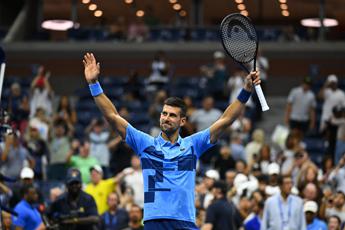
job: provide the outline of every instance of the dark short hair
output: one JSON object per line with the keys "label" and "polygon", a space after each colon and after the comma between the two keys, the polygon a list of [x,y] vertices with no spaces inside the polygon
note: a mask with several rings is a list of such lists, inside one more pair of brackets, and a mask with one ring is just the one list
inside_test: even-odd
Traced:
{"label": "dark short hair", "polygon": [[277,182],[279,186],[282,186],[285,178],[287,178],[291,179],[291,176],[289,175],[278,175],[278,177]]}
{"label": "dark short hair", "polygon": [[164,102],[164,105],[168,105],[173,107],[177,107],[181,109],[181,111],[180,116],[182,117],[186,117],[187,109],[187,107],[185,103],[181,98],[177,97],[171,97],[167,98]]}
{"label": "dark short hair", "polygon": [[37,191],[36,187],[34,185],[30,184],[28,185],[26,185],[21,188],[20,192],[23,197],[25,195],[28,194],[31,189],[35,189]]}

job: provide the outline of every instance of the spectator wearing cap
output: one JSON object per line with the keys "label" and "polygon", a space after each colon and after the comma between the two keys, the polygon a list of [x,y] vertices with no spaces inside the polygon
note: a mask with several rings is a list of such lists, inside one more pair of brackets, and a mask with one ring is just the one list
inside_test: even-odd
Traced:
{"label": "spectator wearing cap", "polygon": [[16,206],[14,210],[14,211],[18,213],[18,217],[13,217],[13,223],[16,227],[16,230],[41,230],[45,229],[45,227],[43,223],[40,215],[35,205],[36,204],[38,200],[38,196],[37,189],[32,185],[28,185],[23,188],[23,198]]}
{"label": "spectator wearing cap", "polygon": [[81,144],[78,140],[74,140],[71,145],[71,148],[67,156],[66,162],[71,166],[76,168],[81,172],[83,185],[84,184],[88,184],[90,181],[90,171],[89,171],[92,166],[99,164],[97,159],[96,158],[89,155],[90,151],[90,143],[86,141],[85,141]]}
{"label": "spectator wearing cap", "polygon": [[311,89],[312,82],[310,77],[305,77],[301,85],[292,89],[289,94],[287,101],[285,120],[286,125],[291,129],[296,129],[304,134],[311,130],[315,129],[315,122],[316,116],[315,112],[316,104],[316,99],[314,94]]}
{"label": "spectator wearing cap", "polygon": [[212,191],[214,198],[214,202],[207,207],[206,212],[206,216],[205,223],[201,229],[204,230],[234,230],[239,228],[242,224],[240,220],[238,211],[233,203],[228,202],[226,198],[227,188],[226,184],[221,181],[216,181],[213,186]]}
{"label": "spectator wearing cap", "polygon": [[64,229],[85,230],[94,230],[98,225],[100,221],[97,211],[96,204],[92,196],[82,191],[82,179],[81,174],[79,170],[75,168],[70,168],[67,173],[66,180],[66,185],[67,191],[60,196],[51,204],[48,216],[56,222],[59,223],[60,229]]}
{"label": "spectator wearing cap", "polygon": [[323,86],[319,92],[318,96],[322,101],[323,99],[323,104],[321,117],[320,126],[320,131],[324,131],[326,127],[326,123],[331,117],[333,108],[338,105],[345,106],[345,96],[344,92],[340,89],[338,87],[338,79],[336,75],[332,74],[327,77],[327,79],[324,85]]}
{"label": "spectator wearing cap", "polygon": [[280,189],[278,183],[278,178],[280,174],[280,167],[277,163],[273,162],[268,165],[268,176],[269,176],[268,180],[268,184],[265,188],[265,194],[269,196],[275,195],[280,193]]}
{"label": "spectator wearing cap", "polygon": [[316,202],[314,201],[306,201],[303,208],[305,214],[307,225],[307,230],[327,230],[327,226],[325,222],[317,218],[318,206]]}
{"label": "spectator wearing cap", "polygon": [[219,175],[218,171],[211,169],[206,171],[202,184],[204,185],[206,189],[204,194],[200,195],[203,197],[202,202],[202,207],[206,209],[210,204],[214,198],[212,191],[212,190],[214,183],[220,179],[220,175]]}
{"label": "spectator wearing cap", "polygon": [[226,85],[226,81],[228,77],[228,72],[225,62],[225,54],[221,51],[215,51],[213,54],[213,63],[210,65],[204,65],[200,67],[201,74],[205,77],[206,88],[205,90],[208,95],[210,95],[216,99],[224,99],[224,86]]}
{"label": "spectator wearing cap", "polygon": [[117,184],[118,180],[116,177],[107,179],[103,179],[103,171],[101,166],[99,165],[95,165],[91,167],[90,168],[90,174],[91,182],[87,184],[86,189],[85,187],[85,192],[91,195],[95,200],[97,207],[98,213],[101,215],[106,211],[108,210],[108,206],[107,201],[108,196],[111,192],[115,191]]}
{"label": "spectator wearing cap", "polygon": [[[27,186],[36,186],[37,187],[34,182],[34,172],[31,168],[27,167],[23,167],[20,173],[20,179],[19,183],[16,183],[12,188],[12,195],[9,201],[9,204],[11,208],[14,208],[17,204],[17,203],[21,201],[23,197],[23,193],[22,195],[23,189]],[[41,203],[43,202],[43,196],[41,192],[37,189],[38,197],[38,202]]]}
{"label": "spectator wearing cap", "polygon": [[293,186],[292,178],[289,176],[280,176],[278,182],[280,187],[281,193],[270,197],[265,202],[263,218],[261,225],[261,230],[283,230],[287,229],[292,230],[306,230],[306,225],[305,216],[303,210],[303,200],[297,196],[290,194]]}

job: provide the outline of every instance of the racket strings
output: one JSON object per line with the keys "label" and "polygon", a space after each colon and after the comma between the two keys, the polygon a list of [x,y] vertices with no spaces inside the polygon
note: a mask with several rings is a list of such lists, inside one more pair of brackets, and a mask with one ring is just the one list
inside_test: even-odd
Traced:
{"label": "racket strings", "polygon": [[223,22],[221,28],[221,34],[222,40],[224,47],[229,54],[237,61],[243,63],[247,63],[253,60],[256,54],[257,47],[257,43],[258,39],[254,27],[248,19],[241,15],[236,15],[231,17],[227,17]]}

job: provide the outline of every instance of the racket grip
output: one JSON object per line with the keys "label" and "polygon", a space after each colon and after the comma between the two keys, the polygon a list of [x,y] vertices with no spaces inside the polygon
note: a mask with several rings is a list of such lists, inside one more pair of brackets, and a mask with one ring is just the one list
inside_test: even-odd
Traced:
{"label": "racket grip", "polygon": [[255,90],[260,102],[262,109],[262,111],[266,111],[269,110],[269,107],[266,100],[261,87],[260,85],[255,85]]}

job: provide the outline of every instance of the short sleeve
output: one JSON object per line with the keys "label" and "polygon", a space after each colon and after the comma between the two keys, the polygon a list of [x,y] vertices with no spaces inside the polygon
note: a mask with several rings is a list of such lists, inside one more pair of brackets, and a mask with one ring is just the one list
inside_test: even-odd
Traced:
{"label": "short sleeve", "polygon": [[12,218],[13,222],[14,225],[20,227],[24,227],[26,224],[25,220],[26,216],[25,213],[26,215],[26,213],[17,209],[13,210],[15,211],[19,214],[18,215],[17,217],[13,216]]}
{"label": "short sleeve", "polygon": [[126,129],[126,143],[140,156],[143,150],[150,142],[153,137],[143,132],[136,129],[132,126],[129,123]]}
{"label": "short sleeve", "polygon": [[206,151],[210,148],[214,146],[216,144],[212,144],[210,140],[210,130],[209,128],[202,131],[198,132],[194,134],[189,137],[192,143],[198,157],[199,157]]}
{"label": "short sleeve", "polygon": [[288,103],[292,103],[294,100],[295,89],[294,89],[289,93],[287,101]]}

